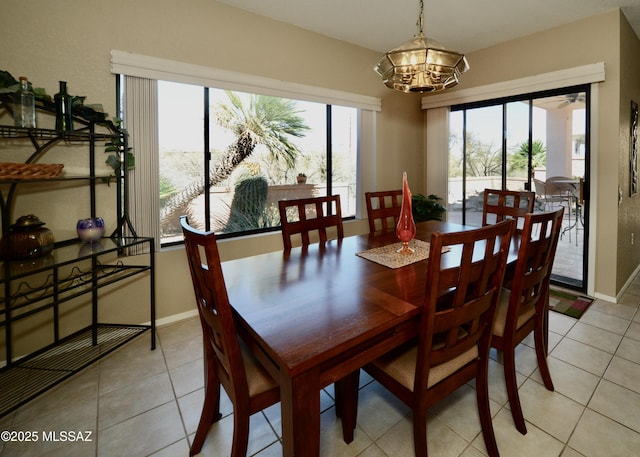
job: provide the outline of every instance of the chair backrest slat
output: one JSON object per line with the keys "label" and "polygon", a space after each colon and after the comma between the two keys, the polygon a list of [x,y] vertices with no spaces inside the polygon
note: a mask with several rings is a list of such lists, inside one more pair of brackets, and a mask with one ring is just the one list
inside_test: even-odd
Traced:
{"label": "chair backrest slat", "polygon": [[482,225],[484,226],[505,220],[510,218],[516,220],[516,230],[521,232],[524,222],[524,215],[534,211],[535,197],[535,193],[528,191],[517,191],[493,189],[484,189],[483,206]]}
{"label": "chair backrest slat", "polygon": [[[537,316],[541,316],[545,308],[554,258],[562,226],[564,207],[552,212],[528,214],[525,219],[517,261],[510,289],[511,293],[509,306],[505,323],[505,334],[514,331],[522,308],[535,307]],[[520,322],[521,326],[525,324]]]}
{"label": "chair backrest slat", "polygon": [[451,233],[436,233],[432,235],[427,274],[426,292],[419,337],[418,360],[415,386],[427,386],[429,368],[451,360],[478,345],[480,354],[488,353],[493,318],[502,286],[511,239],[515,225],[514,220],[506,220],[498,223],[473,230]]}
{"label": "chair backrest slat", "polygon": [[402,189],[395,190],[374,192],[366,192],[365,196],[369,226],[370,233],[372,233],[378,230],[387,231],[395,229],[399,219],[402,203]]}
{"label": "chair backrest slat", "polygon": [[293,248],[292,236],[299,234],[302,246],[308,246],[311,242],[310,233],[317,233],[319,242],[324,244],[328,239],[327,228],[335,228],[336,238],[341,240],[344,236],[339,194],[332,196],[288,200],[282,200],[278,202],[284,248],[289,249]]}

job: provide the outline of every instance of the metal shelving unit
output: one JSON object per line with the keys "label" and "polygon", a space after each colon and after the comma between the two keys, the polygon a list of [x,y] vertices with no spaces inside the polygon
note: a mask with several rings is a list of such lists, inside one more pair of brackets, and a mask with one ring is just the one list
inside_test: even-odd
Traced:
{"label": "metal shelving unit", "polygon": [[[0,358],[4,356],[4,367],[0,369],[0,418],[8,413],[146,331],[151,331],[151,350],[155,349],[155,319],[154,238],[136,237],[126,210],[127,175],[123,170],[117,177],[117,214],[118,226],[111,236],[90,244],[81,242],[78,238],[56,243],[48,256],[26,260],[1,260],[0,268],[0,327],[5,341],[0,340],[0,348],[4,345]],[[0,181],[0,204],[3,236],[8,233],[14,201],[22,184],[52,183],[82,179],[87,182],[92,218],[96,215],[96,184],[113,176],[96,176],[95,157],[96,142],[120,138],[124,146],[121,155],[127,150],[127,134],[109,122],[98,126],[106,133],[96,133],[96,123],[73,119],[80,128],[72,132],[60,132],[48,129],[26,129],[0,125],[0,141],[29,141],[34,151],[24,163],[34,163],[51,148],[60,142],[86,145],[89,150],[89,167],[85,176],[64,176],[47,179],[5,179]],[[149,282],[149,325],[102,323],[98,321],[99,290],[135,276],[146,276]],[[16,326],[34,316],[48,323],[49,340],[28,354],[16,354],[14,341]],[[65,303],[86,295],[91,298],[90,323],[66,335],[60,325]],[[143,251],[148,255],[127,258],[129,254]],[[11,109],[7,103],[0,101],[0,109]],[[125,229],[134,236],[124,236]],[[145,259],[137,264],[136,259]]]}

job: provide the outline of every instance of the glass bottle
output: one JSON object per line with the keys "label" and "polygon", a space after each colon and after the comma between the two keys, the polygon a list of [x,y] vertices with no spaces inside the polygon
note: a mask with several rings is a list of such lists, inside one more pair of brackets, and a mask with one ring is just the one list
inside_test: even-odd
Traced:
{"label": "glass bottle", "polygon": [[72,97],[67,93],[66,82],[61,80],[59,83],[59,92],[54,95],[54,99],[56,110],[56,130],[64,132],[67,131],[73,131],[72,104]]}
{"label": "glass bottle", "polygon": [[412,254],[416,251],[409,246],[409,242],[416,236],[416,227],[412,212],[412,195],[408,183],[406,171],[403,174],[402,202],[400,215],[396,229],[396,234],[400,241],[403,243],[402,246],[397,252],[401,254]]}
{"label": "glass bottle", "polygon": [[36,124],[35,117],[35,95],[27,78],[23,76],[19,77],[20,86],[15,95],[14,104],[14,121],[16,127],[27,128],[35,128]]}

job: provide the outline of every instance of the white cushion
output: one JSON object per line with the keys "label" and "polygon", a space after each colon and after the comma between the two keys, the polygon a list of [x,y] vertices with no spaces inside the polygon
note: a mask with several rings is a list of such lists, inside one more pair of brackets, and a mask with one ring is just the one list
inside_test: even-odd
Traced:
{"label": "white cushion", "polygon": [[[511,293],[511,290],[503,288],[500,295],[500,299],[496,310],[492,333],[496,336],[503,337],[505,326]],[[525,308],[521,308],[517,321],[517,328],[519,328],[535,315],[535,306],[530,306]]]}
{"label": "white cushion", "polygon": [[269,390],[277,386],[277,382],[271,377],[264,367],[255,357],[245,345],[240,343],[243,358],[244,366],[247,378],[248,388],[250,397],[254,397],[256,395]]}
{"label": "white cushion", "polygon": [[[401,384],[412,391],[414,390],[414,385],[417,355],[418,350],[417,345],[411,345],[392,352],[377,359],[372,363],[395,379]],[[459,356],[444,363],[431,368],[429,372],[429,376],[427,384],[429,388],[441,381],[462,367],[478,357],[478,352],[477,345],[474,346]]]}

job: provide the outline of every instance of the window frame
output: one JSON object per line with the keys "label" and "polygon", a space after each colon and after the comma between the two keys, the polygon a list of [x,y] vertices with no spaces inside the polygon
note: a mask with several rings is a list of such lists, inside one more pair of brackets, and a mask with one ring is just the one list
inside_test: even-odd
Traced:
{"label": "window frame", "polygon": [[[369,96],[240,73],[192,64],[136,54],[123,51],[111,50],[111,71],[117,78],[121,76],[146,79],[152,81],[162,80],[272,96],[312,102],[358,108],[358,129],[359,133],[357,157],[356,208],[355,218],[362,218],[363,210],[362,200],[359,196],[366,189],[375,188],[375,163],[376,149],[375,145],[376,113],[381,110],[381,98]],[[161,240],[159,215],[146,214],[145,207],[140,207],[132,212],[133,224],[138,232]],[[142,183],[138,186],[134,177],[129,197],[136,194],[136,199],[144,201],[159,201],[159,195],[150,193],[148,188],[155,186]],[[131,136],[137,136],[137,126],[129,122],[126,113],[121,109],[124,104],[118,91],[118,112]],[[141,156],[140,151],[136,151],[136,165],[132,172],[135,176],[136,170],[145,168],[145,161],[154,159]],[[157,249],[174,244],[157,242]],[[137,219],[145,226],[141,231]],[[138,217],[137,212],[145,213]]]}

